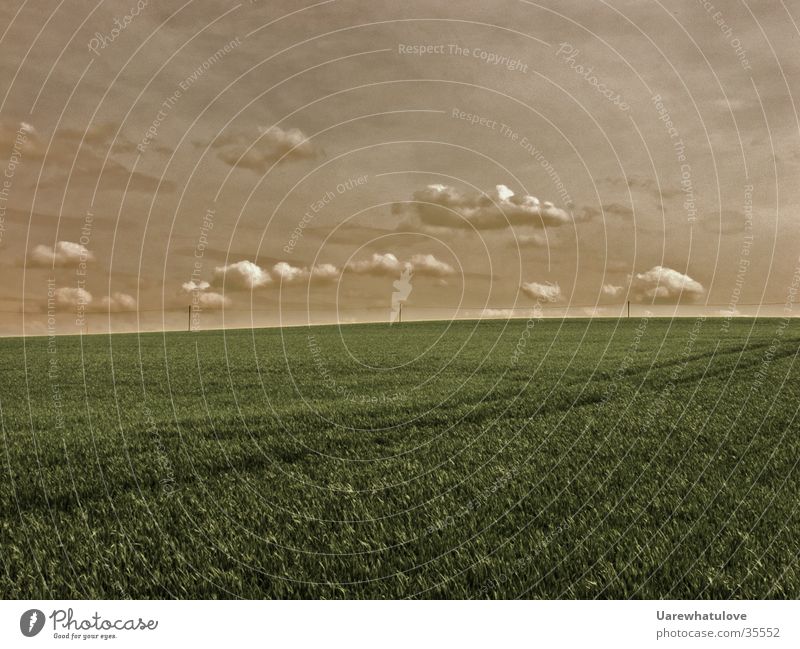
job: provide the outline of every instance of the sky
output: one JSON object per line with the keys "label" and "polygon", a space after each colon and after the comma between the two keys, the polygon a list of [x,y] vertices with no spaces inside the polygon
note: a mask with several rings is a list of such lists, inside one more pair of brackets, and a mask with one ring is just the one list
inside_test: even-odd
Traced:
{"label": "sky", "polygon": [[792,4],[706,1],[495,1],[151,2],[61,3],[11,0],[0,4],[0,336],[388,321],[403,302],[403,319],[529,316],[619,316],[627,309],[659,315],[793,316],[800,279],[800,118],[794,98],[800,85],[800,10]]}

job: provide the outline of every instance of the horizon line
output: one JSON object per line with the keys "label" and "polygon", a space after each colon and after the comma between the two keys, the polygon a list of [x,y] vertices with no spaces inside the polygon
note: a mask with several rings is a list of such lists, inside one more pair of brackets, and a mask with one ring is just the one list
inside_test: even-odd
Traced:
{"label": "horizon line", "polygon": [[[73,337],[116,336],[121,335],[182,333],[186,334],[212,332],[271,330],[363,325],[385,325],[391,327],[400,327],[411,324],[445,322],[506,322],[514,320],[529,320],[532,316],[511,316],[506,318],[502,317],[477,317],[444,319],[440,318],[422,319],[391,323],[385,320],[350,322],[312,323],[275,325],[268,325],[256,327],[239,326],[195,329],[133,329],[129,331],[111,331],[92,333],[77,332],[72,333],[5,335],[0,334],[0,340],[61,337]],[[644,318],[651,320],[678,320],[704,318],[708,320],[767,320],[794,319],[800,316],[756,315],[706,315],[702,314],[686,315],[657,315],[651,314],[631,316],[597,316],[585,315],[575,316],[563,315],[537,318],[541,320],[607,320],[611,321],[640,320]]]}

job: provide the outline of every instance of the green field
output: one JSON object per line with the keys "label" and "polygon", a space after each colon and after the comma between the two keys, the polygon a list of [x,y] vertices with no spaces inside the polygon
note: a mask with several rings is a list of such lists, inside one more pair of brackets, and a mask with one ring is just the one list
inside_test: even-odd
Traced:
{"label": "green field", "polygon": [[734,319],[727,329],[723,320],[551,320],[547,319],[301,328],[1,340],[0,594],[4,598],[441,598],[800,598],[799,365],[800,321]]}

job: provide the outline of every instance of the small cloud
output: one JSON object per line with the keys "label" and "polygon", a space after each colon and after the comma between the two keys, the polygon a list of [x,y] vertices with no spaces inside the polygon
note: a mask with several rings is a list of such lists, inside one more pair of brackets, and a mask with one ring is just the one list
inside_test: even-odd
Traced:
{"label": "small cloud", "polygon": [[307,267],[296,267],[282,261],[275,264],[272,270],[273,278],[284,283],[290,283],[294,281],[311,278],[323,281],[332,281],[339,277],[340,271],[334,264],[323,264],[314,266],[310,269]]}
{"label": "small cloud", "polygon": [[43,151],[38,133],[34,127],[28,122],[14,122],[6,120],[0,120],[0,154],[7,160],[15,151],[18,156],[40,158]]}
{"label": "small cloud", "polygon": [[182,284],[182,291],[189,293],[193,291],[198,290],[202,291],[207,289],[211,286],[208,282],[204,281],[196,281],[192,280]]}
{"label": "small cloud", "polygon": [[226,296],[217,292],[200,292],[197,297],[197,304],[201,307],[210,310],[214,310],[221,309],[230,305],[232,300]]}
{"label": "small cloud", "polygon": [[547,283],[530,282],[522,284],[521,288],[524,293],[531,298],[537,300],[542,300],[550,302],[555,302],[563,298],[559,284],[547,282]]}
{"label": "small cloud", "polygon": [[272,278],[268,272],[264,270],[256,264],[247,260],[243,260],[238,262],[224,266],[216,267],[214,273],[214,285],[223,285],[227,288],[236,289],[245,289],[250,290],[266,286],[272,282]]}
{"label": "small cloud", "polygon": [[401,272],[404,266],[393,253],[373,253],[370,259],[348,263],[346,269],[358,274],[393,276]]}
{"label": "small cloud", "polygon": [[272,271],[275,276],[280,280],[286,282],[290,282],[308,276],[308,269],[292,266],[286,262],[282,261],[275,264]]}
{"label": "small cloud", "polygon": [[311,277],[323,281],[332,281],[339,277],[341,273],[340,269],[335,266],[336,265],[326,263],[311,267]]}
{"label": "small cloud", "polygon": [[100,310],[114,313],[127,312],[133,312],[137,310],[137,302],[135,298],[128,294],[119,292],[115,292],[110,296],[103,297],[100,306]]}
{"label": "small cloud", "polygon": [[637,301],[679,301],[683,299],[696,300],[704,294],[705,290],[701,284],[689,276],[673,269],[659,265],[643,273],[635,274],[631,279],[631,291]]}
{"label": "small cloud", "polygon": [[553,237],[549,238],[543,234],[539,233],[535,233],[531,234],[518,234],[515,239],[510,242],[512,246],[539,248],[546,248],[549,242],[552,246],[553,241]]}
{"label": "small cloud", "polygon": [[81,262],[86,263],[94,260],[94,255],[84,246],[80,244],[66,241],[59,241],[54,246],[38,245],[31,251],[30,258],[30,265],[36,267],[77,267]]}
{"label": "small cloud", "polygon": [[618,297],[622,294],[624,290],[624,286],[618,286],[608,283],[602,285],[601,291],[602,295],[613,298]]}
{"label": "small cloud", "polygon": [[55,298],[57,306],[63,308],[74,308],[78,306],[87,306],[91,304],[93,300],[92,294],[82,288],[70,287],[63,287],[55,290]]}
{"label": "small cloud", "polygon": [[347,263],[346,269],[355,273],[377,276],[395,276],[402,272],[406,267],[410,267],[415,275],[432,277],[441,279],[456,273],[452,266],[438,259],[433,254],[414,254],[409,261],[402,261],[392,253],[374,253],[369,259]]}
{"label": "small cloud", "polygon": [[456,273],[452,266],[438,259],[433,254],[417,254],[412,256],[410,263],[415,275],[441,278],[449,276]]}
{"label": "small cloud", "polygon": [[481,311],[479,317],[484,318],[489,318],[508,319],[522,314],[522,312],[511,309],[502,309],[486,308]]}
{"label": "small cloud", "polygon": [[250,169],[261,173],[266,172],[270,166],[281,158],[285,160],[292,159],[312,158],[317,155],[317,151],[308,138],[301,130],[294,128],[285,130],[276,126],[271,128],[258,127],[259,134],[254,140],[251,136],[239,135],[230,135],[220,137],[213,141],[210,146],[219,150],[218,157],[228,165]]}
{"label": "small cloud", "polygon": [[226,296],[218,292],[208,291],[210,284],[205,281],[196,281],[192,280],[182,284],[181,288],[184,293],[191,294],[193,303],[203,308],[210,310],[220,309],[231,304],[231,300]]}

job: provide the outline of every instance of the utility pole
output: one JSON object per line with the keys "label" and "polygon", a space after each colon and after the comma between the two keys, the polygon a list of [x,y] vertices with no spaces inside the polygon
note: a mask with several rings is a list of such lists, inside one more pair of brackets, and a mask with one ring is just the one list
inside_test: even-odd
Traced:
{"label": "utility pole", "polygon": [[627,317],[630,318],[630,300],[628,300],[627,303]]}
{"label": "utility pole", "polygon": [[188,331],[191,332],[191,303],[188,307]]}

